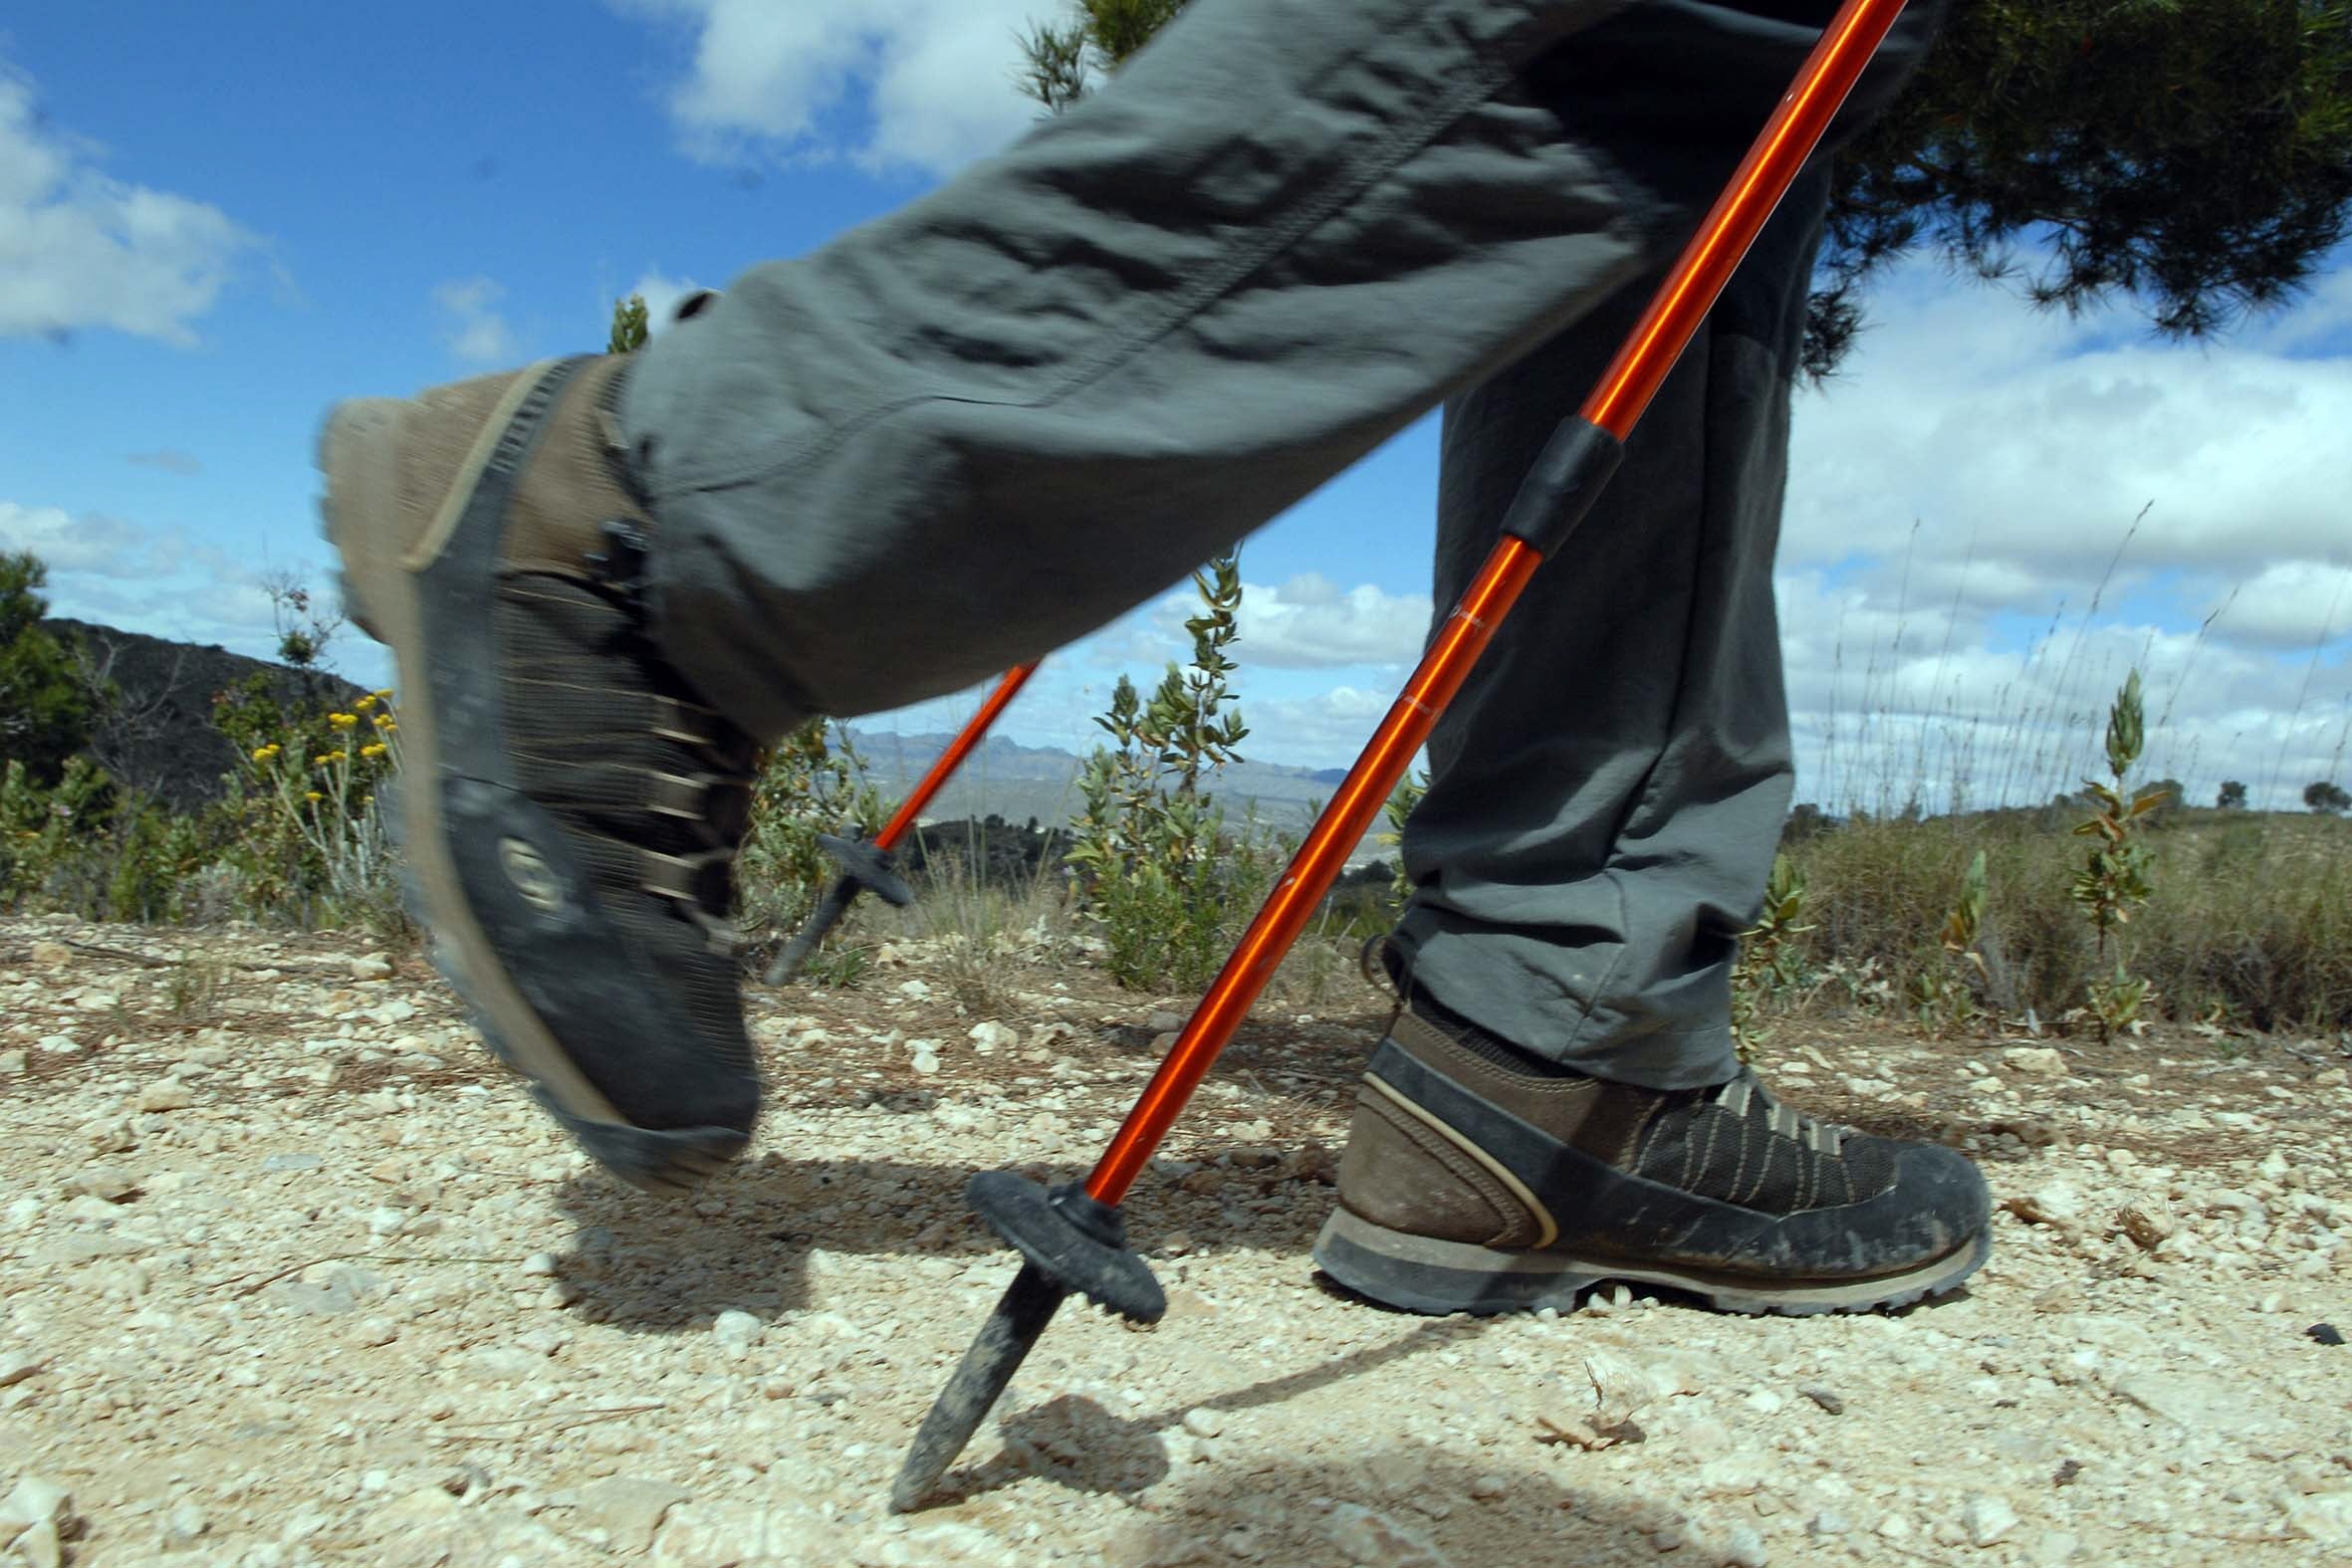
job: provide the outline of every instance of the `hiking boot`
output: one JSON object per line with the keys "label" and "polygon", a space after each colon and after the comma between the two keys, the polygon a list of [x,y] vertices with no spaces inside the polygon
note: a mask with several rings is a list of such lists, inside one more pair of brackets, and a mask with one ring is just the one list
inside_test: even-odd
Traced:
{"label": "hiking boot", "polygon": [[1596,1079],[1534,1058],[1415,994],[1401,1005],[1364,1077],[1337,1179],[1339,1206],[1314,1242],[1314,1260],[1340,1284],[1391,1306],[1432,1314],[1571,1307],[1580,1291],[1606,1279],[1674,1287],[1728,1312],[1800,1314],[1896,1306],[1954,1289],[1983,1263],[1990,1248],[1988,1188],[1970,1160],[1943,1146],[1879,1139],[1800,1114],[1776,1102],[1750,1070],[1717,1087],[1664,1092]]}
{"label": "hiking boot", "polygon": [[332,409],[320,441],[326,532],[343,558],[346,602],[360,627],[392,648],[398,662],[403,769],[396,820],[411,878],[412,909],[434,935],[436,960],[468,1003],[491,1049],[593,1157],[622,1178],[653,1191],[684,1191],[743,1149],[756,1116],[759,1086],[742,1017],[730,915],[733,859],[747,824],[756,746],[665,664],[647,629],[644,555],[656,532],[614,422],[624,360],[609,356],[563,360],[429,390],[414,399],[357,399]]}

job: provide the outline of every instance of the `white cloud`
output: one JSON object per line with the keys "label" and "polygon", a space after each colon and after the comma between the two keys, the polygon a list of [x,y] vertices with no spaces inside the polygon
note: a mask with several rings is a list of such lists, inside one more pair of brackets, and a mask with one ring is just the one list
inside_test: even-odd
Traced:
{"label": "white cloud", "polygon": [[[1428,594],[1393,594],[1367,582],[1344,590],[1319,573],[1309,571],[1279,584],[1245,583],[1234,655],[1248,667],[1290,669],[1407,668],[1419,659],[1432,616]],[[1199,597],[1189,584],[1157,600],[1129,636],[1110,638],[1100,651],[1116,658],[1187,659],[1192,644],[1183,621],[1201,610]]]}
{"label": "white cloud", "polygon": [[503,365],[521,357],[514,334],[497,307],[505,292],[502,286],[484,276],[447,282],[436,287],[432,297],[444,320],[439,339],[451,354],[471,365]]}
{"label": "white cloud", "polygon": [[1858,586],[1830,586],[1818,572],[1797,572],[1778,580],[1798,796],[1837,809],[1896,810],[1915,797],[1927,810],[2043,800],[2105,773],[2102,748],[2108,705],[2135,667],[2142,675],[2148,746],[2133,779],[2181,778],[2197,803],[2209,803],[2224,777],[2248,783],[2253,805],[2291,807],[2305,782],[2341,775],[2352,696],[2352,664],[2341,657],[2282,659],[2267,650],[2232,645],[2197,630],[2161,627],[2124,618],[2054,620],[2012,647],[1993,617],[1964,605],[1899,612]]}
{"label": "white cloud", "polygon": [[214,206],[109,177],[96,167],[97,147],[43,123],[29,79],[0,64],[0,336],[55,336],[102,327],[186,347],[198,341],[192,323],[210,310],[241,257],[259,242]]}
{"label": "white cloud", "polygon": [[2352,630],[2352,562],[2289,560],[2266,565],[2213,607],[2217,627],[2235,640],[2302,650],[2334,642]]}
{"label": "white cloud", "polygon": [[0,501],[0,551],[30,551],[49,568],[44,595],[53,614],[183,640],[219,644],[267,657],[275,642],[273,610],[252,559],[198,540],[182,529],[156,529],[118,518]]}
{"label": "white cloud", "polygon": [[1340,684],[1304,697],[1252,698],[1244,687],[1242,708],[1252,733],[1241,749],[1250,760],[1317,768],[1343,767],[1351,764],[1394,703],[1397,691]]}
{"label": "white cloud", "polygon": [[[2130,521],[2147,509],[2126,560],[2136,570],[2180,570],[2223,583],[2243,582],[2277,560],[2352,562],[2352,491],[2347,490],[2340,432],[2352,426],[2352,355],[2289,353],[2314,339],[2279,321],[2243,341],[2205,346],[2164,344],[2119,332],[2114,314],[2076,320],[2030,313],[2007,294],[1966,284],[1925,290],[1918,268],[1895,280],[1841,386],[1798,402],[1783,562],[1821,565],[1857,555],[1892,556],[1915,520],[1921,525],[1914,563],[1973,561],[1977,571],[2042,583],[2096,581]],[[2325,323],[2343,292],[2332,276],[2311,309]]]}
{"label": "white cloud", "polygon": [[2156,342],[2130,313],[2036,314],[1999,291],[1941,280],[1925,265],[1894,276],[1873,306],[1877,320],[1837,386],[1798,399],[1780,573],[1781,618],[1803,797],[1882,810],[1917,792],[1926,807],[2042,798],[2096,771],[2107,703],[2132,666],[2141,667],[2150,695],[2147,777],[2179,776],[2204,802],[2223,776],[2244,780],[2256,802],[2291,806],[2303,783],[2341,771],[2352,654],[2352,502],[2340,432],[2352,424],[2352,271],[2325,274],[2302,303],[2209,346]]}
{"label": "white cloud", "polygon": [[663,96],[687,153],[721,163],[757,152],[807,158],[845,157],[870,168],[907,167],[941,173],[994,150],[1019,133],[1040,112],[1014,90],[1018,35],[1055,7],[1036,0],[612,0],[617,9],[684,28],[693,38],[691,63]]}
{"label": "white cloud", "polygon": [[1318,573],[1308,572],[1279,585],[1246,585],[1239,620],[1241,654],[1259,665],[1282,668],[1407,667],[1419,659],[1431,619],[1431,600],[1428,594],[1391,594],[1367,582],[1342,591]]}

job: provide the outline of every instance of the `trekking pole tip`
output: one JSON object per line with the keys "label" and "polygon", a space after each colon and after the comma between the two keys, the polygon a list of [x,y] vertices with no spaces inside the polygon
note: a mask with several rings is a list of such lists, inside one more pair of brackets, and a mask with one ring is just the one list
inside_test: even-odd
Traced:
{"label": "trekking pole tip", "polygon": [[1023,1253],[1025,1261],[926,1416],[890,1492],[889,1507],[907,1513],[922,1504],[972,1438],[1064,1299],[1076,1292],[1136,1322],[1156,1322],[1165,1312],[1165,1294],[1146,1264],[1126,1246],[1118,1209],[1096,1202],[1076,1183],[1051,1191],[1010,1173],[992,1172],[978,1174],[967,1187],[967,1198],[997,1232]]}

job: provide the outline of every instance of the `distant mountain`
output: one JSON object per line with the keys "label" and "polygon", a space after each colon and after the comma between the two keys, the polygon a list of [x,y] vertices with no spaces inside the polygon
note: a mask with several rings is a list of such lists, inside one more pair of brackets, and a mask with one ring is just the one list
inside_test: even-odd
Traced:
{"label": "distant mountain", "polygon": [[222,778],[237,766],[236,748],[210,724],[213,698],[258,672],[268,677],[273,694],[283,703],[331,702],[347,708],[365,690],[337,676],[251,658],[216,646],[184,643],[68,618],[48,617],[41,624],[65,644],[82,647],[94,673],[117,684],[122,696],[113,715],[99,723],[89,750],[112,777],[184,812],[198,808],[223,794]]}
{"label": "distant mountain", "polygon": [[[267,673],[281,701],[329,701],[346,708],[363,692],[350,681],[203,646],[69,619],[49,618],[43,624],[66,640],[79,640],[124,694],[123,721],[92,746],[110,773],[185,811],[219,796],[221,776],[235,768],[234,748],[208,724],[213,696],[258,671]],[[1082,806],[1076,784],[1083,759],[1064,749],[1026,745],[992,734],[971,755],[923,814],[934,821],[996,815],[1019,827],[1034,818],[1042,829],[1068,825]],[[1219,771],[1214,792],[1236,823],[1254,808],[1260,821],[1280,831],[1301,832],[1346,773],[1243,761]],[[949,733],[899,734],[849,726],[850,738],[885,795],[903,797],[955,738]],[[1379,852],[1367,843],[1357,858]]]}
{"label": "distant mountain", "polygon": [[[978,746],[923,814],[936,819],[997,816],[1019,825],[1034,817],[1043,828],[1069,824],[1082,806],[1076,783],[1083,759],[1060,748],[1026,746],[993,734]],[[1345,775],[1345,770],[1318,770],[1244,761],[1220,770],[1214,795],[1226,805],[1229,818],[1237,820],[1254,806],[1260,820],[1282,831],[1302,831]],[[889,794],[904,795],[954,740],[952,733],[897,734],[865,730],[849,725],[850,742],[869,765],[875,784]]]}

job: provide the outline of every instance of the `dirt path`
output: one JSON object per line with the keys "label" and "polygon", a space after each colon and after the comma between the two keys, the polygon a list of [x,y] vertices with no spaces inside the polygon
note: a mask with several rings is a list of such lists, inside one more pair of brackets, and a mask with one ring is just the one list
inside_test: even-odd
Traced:
{"label": "dirt path", "polygon": [[1004,960],[1003,1026],[974,1033],[938,954],[891,954],[855,993],[795,994],[754,1004],[780,1091],[752,1162],[690,1206],[648,1201],[590,1171],[484,1058],[430,975],[332,940],[0,920],[0,1561],[439,1564],[1319,1564],[2319,1563],[2352,1554],[2352,1351],[2312,1325],[2352,1326],[2352,1106],[2342,1042],[2162,1038],[2101,1051],[2074,1041],[1926,1042],[1881,1030],[1786,1027],[1769,1045],[1773,1080],[1796,1104],[1887,1131],[1930,1131],[1976,1148],[2003,1205],[1994,1261],[1967,1292],[1897,1317],[1747,1321],[1623,1295],[1564,1317],[1425,1321],[1365,1306],[1320,1283],[1305,1258],[1374,1011],[1353,993],[1316,1017],[1255,1022],[1131,1202],[1130,1228],[1170,1290],[1170,1315],[1151,1332],[1068,1309],[954,1474],[962,1500],[899,1519],[880,1506],[909,1435],[1012,1269],[956,1197],[976,1166],[1083,1172],[1152,1063],[1153,1010],[1041,945]]}

